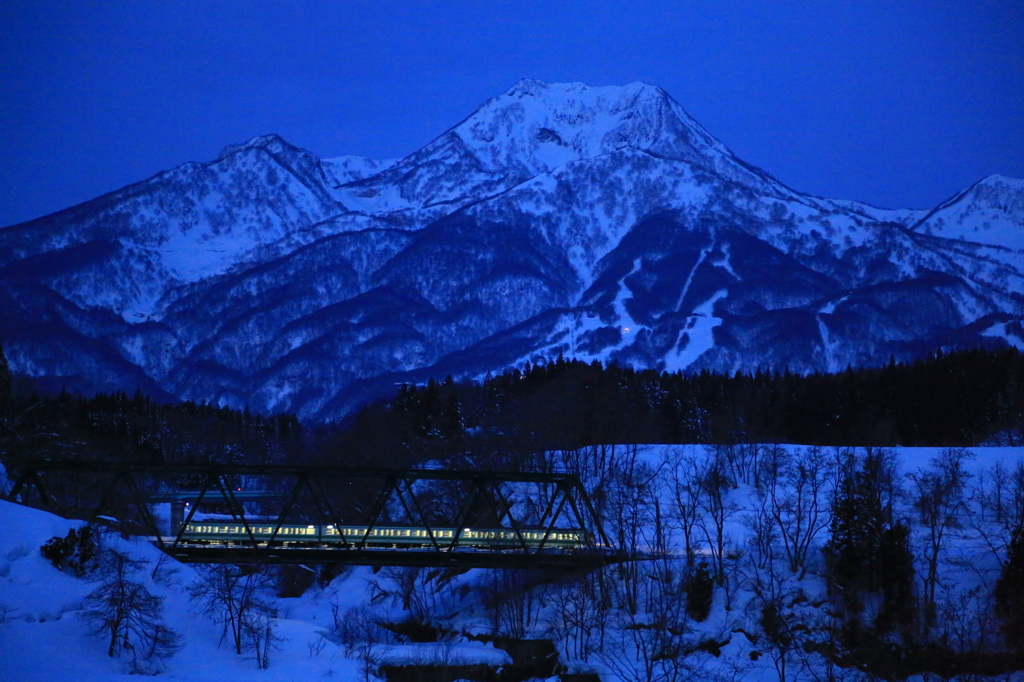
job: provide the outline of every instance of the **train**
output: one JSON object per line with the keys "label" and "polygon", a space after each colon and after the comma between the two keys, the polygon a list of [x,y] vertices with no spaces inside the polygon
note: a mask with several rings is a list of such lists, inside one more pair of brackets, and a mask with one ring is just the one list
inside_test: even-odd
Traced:
{"label": "train", "polygon": [[181,544],[231,546],[250,545],[254,537],[258,545],[265,546],[278,527],[273,544],[288,547],[327,547],[362,546],[366,548],[434,548],[435,544],[442,549],[455,546],[489,550],[502,549],[521,549],[525,542],[526,548],[569,551],[593,547],[592,536],[584,529],[521,529],[518,534],[514,529],[429,528],[410,526],[350,526],[286,524],[250,523],[251,538],[244,525],[239,523],[221,523],[197,522],[187,524],[181,535]]}

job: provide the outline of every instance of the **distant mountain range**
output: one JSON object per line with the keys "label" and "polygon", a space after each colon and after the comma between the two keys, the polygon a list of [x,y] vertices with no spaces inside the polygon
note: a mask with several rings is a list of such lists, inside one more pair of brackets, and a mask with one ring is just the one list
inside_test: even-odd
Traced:
{"label": "distant mountain range", "polygon": [[394,162],[350,157],[322,160],[272,134],[226,149],[212,163],[190,163],[55,214],[0,230],[0,335],[13,371],[32,376],[43,388],[89,392],[140,389],[157,397],[203,400],[267,412],[292,411],[309,420],[336,419],[400,383],[447,376],[472,377],[562,356],[674,371],[784,369],[804,373],[914,359],[940,348],[1024,346],[1024,180],[989,176],[932,210],[891,210],[799,193],[731,154],[660,88],[642,84],[602,88],[525,80],[493,99],[419,151]]}

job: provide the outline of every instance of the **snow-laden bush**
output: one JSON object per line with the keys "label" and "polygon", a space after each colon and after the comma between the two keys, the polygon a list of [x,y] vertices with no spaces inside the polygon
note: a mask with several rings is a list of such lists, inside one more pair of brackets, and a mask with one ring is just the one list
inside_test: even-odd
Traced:
{"label": "snow-laden bush", "polygon": [[78,529],[72,528],[64,538],[56,536],[47,541],[40,549],[41,554],[57,568],[62,571],[66,570],[81,578],[99,568],[99,557],[100,549],[99,534],[95,526],[87,525]]}

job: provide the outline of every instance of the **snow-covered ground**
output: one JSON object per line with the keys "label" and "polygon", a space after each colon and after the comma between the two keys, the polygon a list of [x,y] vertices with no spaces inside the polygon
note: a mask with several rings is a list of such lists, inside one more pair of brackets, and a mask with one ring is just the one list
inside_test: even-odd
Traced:
{"label": "snow-covered ground", "polygon": [[[312,586],[301,598],[274,598],[276,643],[267,670],[258,670],[253,654],[236,655],[227,642],[221,643],[221,627],[198,612],[187,590],[199,577],[200,568],[178,564],[147,543],[107,533],[103,545],[149,563],[138,575],[150,592],[164,598],[164,622],[182,636],[182,648],[164,665],[163,678],[194,681],[363,679],[363,667],[355,653],[350,659],[337,633],[339,622],[359,608],[386,615],[394,623],[420,608],[452,632],[492,634],[496,619],[482,603],[495,574],[476,570],[447,580],[436,597],[407,607],[393,597],[393,572],[350,569],[325,586]],[[125,659],[107,657],[107,643],[80,618],[84,597],[97,587],[96,576],[79,578],[54,568],[38,549],[51,537],[62,537],[82,523],[0,500],[0,680],[111,680],[129,676]],[[688,643],[712,640],[723,642],[720,655],[701,650],[686,657],[688,668],[682,679],[779,680],[779,675],[762,639],[757,638],[758,618],[752,520],[764,497],[752,486],[741,482],[728,493],[724,541],[732,563],[729,593],[718,587],[710,615],[703,623],[688,622]],[[974,519],[951,529],[941,564],[940,609],[960,605],[963,614],[976,612],[998,574],[998,548],[984,532],[988,521]],[[570,670],[599,672],[604,680],[626,679],[625,666],[595,652],[574,661],[571,652],[576,642],[561,641],[568,606],[567,585],[541,586],[525,636],[552,638]],[[444,644],[379,643],[373,648],[376,664],[450,661],[503,665],[512,662],[507,653],[491,645],[458,636]],[[662,500],[664,514],[670,513],[674,472],[712,457],[712,448],[698,445],[617,447],[620,465],[657,473],[650,492]],[[1024,461],[1024,448],[972,448],[965,467],[971,475],[965,489],[969,507],[974,505],[983,491],[992,491],[997,462],[1008,473]],[[813,620],[825,595],[819,550],[828,535],[827,527],[814,541],[806,576],[783,575],[777,587],[808,602],[802,608],[794,597],[792,607]],[[915,544],[924,536],[913,509],[909,474],[927,468],[942,448],[893,448],[899,467],[898,481],[905,492],[895,514],[912,522]],[[609,642],[629,631],[628,615],[618,611],[610,620]],[[639,543],[651,542],[653,529],[644,521]],[[805,446],[782,446],[788,456],[807,454]],[[695,532],[700,555],[707,556],[708,544]],[[793,661],[787,679],[804,679]],[[676,553],[681,551],[679,531],[673,534]],[[647,564],[632,564],[644,572]]]}
{"label": "snow-covered ground", "polygon": [[[341,615],[368,600],[367,584],[374,576],[369,568],[354,569],[325,588],[314,588],[298,599],[276,599],[278,617],[275,621],[276,648],[271,652],[269,669],[259,671],[252,652],[237,656],[226,641],[220,647],[221,627],[197,612],[188,595],[188,586],[198,579],[196,568],[166,558],[154,581],[153,570],[165,555],[145,541],[125,540],[114,534],[105,534],[103,545],[150,563],[139,575],[150,592],[164,598],[164,621],[182,636],[182,648],[168,661],[161,677],[198,682],[224,682],[232,680],[353,680],[361,677],[357,662],[347,657],[342,647],[332,639],[335,608]],[[42,681],[139,679],[128,675],[126,660],[107,657],[107,639],[91,633],[89,625],[80,618],[83,600],[97,585],[95,575],[79,578],[60,571],[40,554],[40,547],[53,536],[62,537],[83,523],[0,500],[0,606],[6,616],[0,626],[0,680]],[[508,655],[490,645],[477,642],[459,642],[442,652],[451,660],[498,665],[509,662]],[[436,659],[435,645],[382,645],[380,663],[428,662]]]}

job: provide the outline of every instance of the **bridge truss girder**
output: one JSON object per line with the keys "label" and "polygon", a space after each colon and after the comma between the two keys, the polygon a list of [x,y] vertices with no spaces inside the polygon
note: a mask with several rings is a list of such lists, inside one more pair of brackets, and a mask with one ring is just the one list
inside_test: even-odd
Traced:
{"label": "bridge truss girder", "polygon": [[[183,562],[218,563],[339,563],[361,565],[446,566],[504,568],[583,567],[620,562],[578,477],[570,473],[469,471],[413,469],[314,467],[244,464],[143,464],[116,462],[44,461],[27,465],[18,475],[9,497],[31,504],[34,492],[38,506],[96,522],[110,513],[130,515],[135,529],[149,535],[161,549]],[[227,510],[233,521],[245,530],[246,540],[233,547],[195,545],[185,537],[185,530],[203,504],[212,502]],[[367,529],[362,538],[351,542],[343,537],[333,548],[304,546],[280,535],[299,505],[307,519],[314,514],[323,526],[360,525]],[[395,513],[427,531],[429,548],[414,549],[368,547],[371,530],[393,526]],[[458,532],[451,540],[439,538],[432,529],[480,527],[482,517],[513,534],[516,540],[489,551],[463,546]],[[149,505],[171,499],[190,502],[188,514],[181,526],[164,535]],[[260,498],[283,500],[268,537],[253,533],[254,520],[244,504]],[[568,521],[568,527],[584,531],[585,544],[571,550],[556,550],[547,539]],[[364,498],[362,507],[342,509],[346,501],[329,484],[342,481]],[[74,487],[85,478],[100,490],[90,510],[81,508],[82,492]],[[262,494],[236,490],[239,480],[272,482],[275,488]],[[447,514],[438,515],[437,502],[429,497],[441,489],[462,497],[449,501]],[[544,530],[541,542],[526,542],[524,530]],[[174,483],[188,479],[196,489],[171,491]],[[525,486],[539,492],[537,501],[515,489]],[[76,509],[68,514],[68,503],[73,496]],[[532,501],[533,511],[522,517]],[[364,495],[375,488],[376,495]],[[52,494],[59,487],[62,495]]]}

